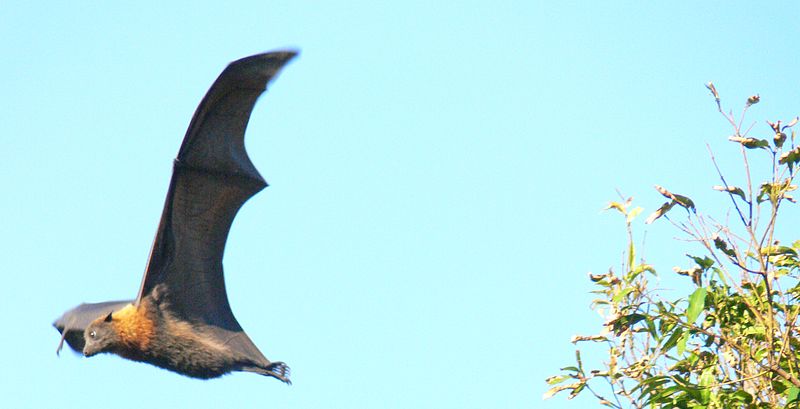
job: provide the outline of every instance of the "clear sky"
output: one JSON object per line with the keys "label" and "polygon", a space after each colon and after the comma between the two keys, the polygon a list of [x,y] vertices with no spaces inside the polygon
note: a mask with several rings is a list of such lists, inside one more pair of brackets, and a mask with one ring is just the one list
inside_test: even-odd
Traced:
{"label": "clear sky", "polygon": [[[601,272],[620,262],[625,237],[621,220],[600,210],[621,191],[652,212],[663,200],[651,187],[657,183],[694,198],[700,208],[722,208],[728,199],[707,189],[717,183],[704,144],[709,141],[727,168],[738,169],[726,126],[702,84],[713,79],[728,106],[738,109],[750,93],[760,93],[763,100],[750,114],[761,134],[769,133],[762,120],[795,117],[800,94],[797,72],[798,21],[794,2],[543,2],[347,2],[255,1],[203,7],[195,2],[137,2],[114,6],[101,2],[5,2],[0,9],[0,174],[0,242],[3,258],[0,400],[6,408],[88,407],[299,408],[582,408],[590,401],[541,400],[545,378],[573,360],[572,334],[596,330],[601,321],[589,308],[587,271]],[[302,51],[256,105],[247,135],[249,155],[271,186],[246,204],[234,223],[224,260],[229,297],[238,320],[267,357],[292,366],[294,386],[244,372],[203,382],[108,355],[86,359],[67,351],[56,357],[57,333],[49,324],[77,303],[135,297],[162,207],[174,157],[197,103],[228,62],[254,53],[289,47]],[[647,255],[665,275],[686,251],[667,222],[647,227]]]}

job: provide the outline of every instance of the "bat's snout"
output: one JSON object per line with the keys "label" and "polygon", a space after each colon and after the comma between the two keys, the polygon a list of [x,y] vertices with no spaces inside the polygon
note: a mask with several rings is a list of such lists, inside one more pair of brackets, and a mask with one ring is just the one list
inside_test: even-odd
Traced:
{"label": "bat's snout", "polygon": [[93,348],[91,348],[87,345],[83,350],[83,355],[88,358],[89,357],[91,357],[97,354],[100,351],[98,351]]}

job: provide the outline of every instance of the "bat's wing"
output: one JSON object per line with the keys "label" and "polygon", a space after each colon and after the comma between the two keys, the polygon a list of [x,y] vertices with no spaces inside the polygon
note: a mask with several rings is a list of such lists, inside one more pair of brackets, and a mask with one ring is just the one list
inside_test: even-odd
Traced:
{"label": "bat's wing", "polygon": [[204,324],[228,345],[247,353],[251,348],[257,356],[262,356],[242,331],[230,308],[224,285],[222,261],[225,244],[233,219],[243,203],[267,185],[250,160],[244,148],[244,133],[256,100],[266,88],[267,84],[296,53],[291,50],[254,55],[231,63],[216,80],[199,105],[192,119],[174,165],[174,170],[159,226],[136,303],[158,288],[158,295],[175,316],[199,324]]}
{"label": "bat's wing", "polygon": [[126,301],[116,301],[97,303],[84,303],[66,312],[52,324],[62,335],[62,341],[57,348],[60,352],[64,340],[75,352],[82,352],[85,344],[84,333],[85,329],[91,322],[100,317],[119,310],[134,301],[128,300]]}

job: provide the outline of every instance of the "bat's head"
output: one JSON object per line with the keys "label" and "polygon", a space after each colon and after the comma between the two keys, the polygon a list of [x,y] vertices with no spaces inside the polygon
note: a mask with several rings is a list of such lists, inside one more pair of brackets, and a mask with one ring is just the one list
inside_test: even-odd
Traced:
{"label": "bat's head", "polygon": [[98,318],[89,325],[85,330],[84,334],[85,344],[83,352],[86,357],[90,357],[102,352],[112,352],[115,346],[119,344],[119,335],[113,325],[113,318],[111,312],[107,316]]}

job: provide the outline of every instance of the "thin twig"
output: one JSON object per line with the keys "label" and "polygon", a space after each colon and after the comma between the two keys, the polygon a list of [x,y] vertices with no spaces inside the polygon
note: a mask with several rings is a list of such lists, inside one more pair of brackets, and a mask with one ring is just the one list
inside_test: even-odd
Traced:
{"label": "thin twig", "polygon": [[[708,150],[713,164],[722,182],[726,189],[729,189],[730,187],[724,177],[716,161],[712,150],[711,149],[709,144],[707,142],[706,146]],[[749,225],[741,211],[735,199],[733,194],[729,192],[729,196],[736,210],[739,215],[742,222],[745,226]]]}

